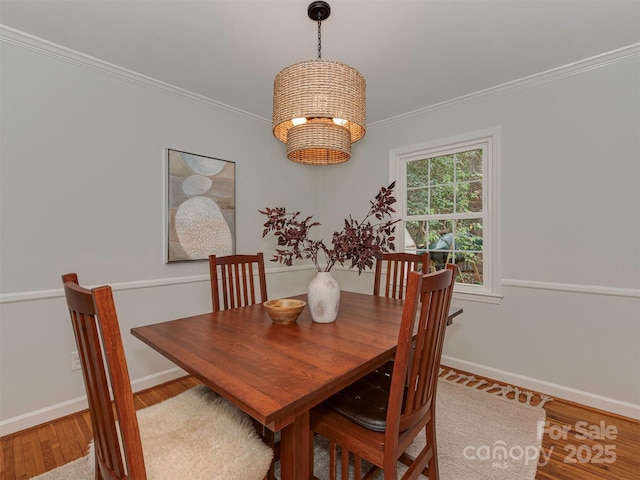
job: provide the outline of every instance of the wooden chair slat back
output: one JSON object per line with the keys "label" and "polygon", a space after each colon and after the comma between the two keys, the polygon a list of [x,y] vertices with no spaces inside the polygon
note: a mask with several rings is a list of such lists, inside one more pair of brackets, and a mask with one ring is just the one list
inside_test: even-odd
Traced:
{"label": "wooden chair slat back", "polygon": [[[93,432],[96,463],[96,478],[112,480],[135,479],[146,480],[146,474],[138,425],[129,375],[111,288],[107,285],[89,290],[79,286],[76,273],[62,276],[65,294],[79,354],[88,400]],[[111,398],[110,389],[113,393],[113,404]],[[119,435],[122,440],[122,453]]]}
{"label": "wooden chair slat back", "polygon": [[[233,255],[221,257],[212,254],[209,259],[213,311],[225,310],[250,305],[268,300],[267,296],[266,277],[263,254],[259,253],[253,255]],[[257,273],[258,279],[257,285],[254,277]],[[260,297],[256,296],[259,288]]]}
{"label": "wooden chair slat back", "polygon": [[430,274],[410,273],[398,345],[396,352],[387,416],[387,427],[386,434],[393,438],[397,438],[398,433],[406,430],[422,421],[434,404],[446,324],[455,278],[455,265],[448,265],[446,269]]}
{"label": "wooden chair slat back", "polygon": [[[405,294],[408,273],[412,271],[417,271],[423,273],[428,273],[429,253],[416,254],[400,252],[398,253],[388,253],[382,254],[376,259],[374,289],[373,294],[377,296],[383,296],[393,298],[403,299]],[[383,271],[387,272],[383,275]]]}

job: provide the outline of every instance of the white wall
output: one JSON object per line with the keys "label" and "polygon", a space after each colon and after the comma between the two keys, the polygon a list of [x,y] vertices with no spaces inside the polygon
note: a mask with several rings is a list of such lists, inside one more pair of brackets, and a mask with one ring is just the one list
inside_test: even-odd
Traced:
{"label": "white wall", "polygon": [[[304,167],[285,160],[284,146],[272,138],[269,122],[105,68],[93,68],[14,42],[1,42],[0,253],[0,435],[82,409],[84,389],[79,371],[69,371],[69,354],[75,347],[60,284],[60,274],[76,270],[83,285],[112,284],[124,333],[132,327],[206,311],[210,308],[206,262],[163,264],[165,148],[171,148],[236,161],[237,251],[273,253],[273,238],[261,240],[263,218],[256,212],[260,207],[280,205],[301,210],[322,221],[325,234],[337,229],[348,212],[358,217],[380,185],[388,183],[390,149],[497,126],[501,128],[503,302],[497,305],[463,301],[465,312],[449,330],[445,354],[449,364],[506,379],[631,415],[640,403],[640,314],[639,297],[640,245],[638,56],[525,89],[457,102],[370,127],[366,137],[354,147],[352,161],[329,168]],[[123,336],[135,388],[150,386],[180,373],[172,364],[129,335]],[[268,284],[271,298],[302,293],[313,272],[304,268],[284,269],[269,263]],[[336,269],[335,274],[345,289],[371,291],[371,275]]]}
{"label": "white wall", "polygon": [[[503,299],[499,305],[458,300],[465,311],[448,330],[444,356],[447,364],[628,415],[640,415],[640,213],[640,58],[636,47],[634,55],[624,60],[605,58],[587,68],[562,71],[428,110],[371,127],[363,141],[355,146],[352,161],[327,171],[321,191],[334,191],[336,195],[322,195],[323,218],[330,218],[332,228],[340,228],[341,219],[360,205],[366,208],[366,200],[389,181],[389,150],[496,127],[500,128],[501,249]],[[342,283],[369,292],[370,278],[349,272],[338,272]]]}
{"label": "white wall", "polygon": [[[132,327],[203,312],[211,309],[207,262],[164,264],[164,188],[166,147],[236,162],[236,252],[265,251],[268,259],[273,251],[274,239],[261,240],[263,217],[256,211],[267,206],[286,205],[293,197],[297,207],[315,213],[319,182],[314,169],[287,161],[283,145],[272,137],[269,122],[147,82],[140,83],[105,65],[97,70],[13,43],[1,42],[2,133],[0,187],[1,228],[0,235],[0,425],[3,434],[77,409],[85,390],[79,371],[70,371],[70,352],[76,349],[60,282],[60,274],[76,271],[83,285],[112,284],[124,333]],[[129,335],[123,335],[132,377],[138,389],[179,373],[172,364]],[[302,293],[310,273],[297,270],[282,275],[280,265],[269,263],[268,285],[271,297]]]}

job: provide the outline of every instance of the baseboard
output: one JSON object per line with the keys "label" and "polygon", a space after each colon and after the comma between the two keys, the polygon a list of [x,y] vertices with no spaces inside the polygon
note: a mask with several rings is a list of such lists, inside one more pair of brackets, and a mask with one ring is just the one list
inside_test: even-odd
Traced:
{"label": "baseboard", "polygon": [[[70,400],[4,420],[0,422],[0,436],[4,436],[50,422],[59,418],[79,412],[88,408],[86,396],[81,396]],[[185,371],[175,366],[174,368],[136,380],[132,382],[132,387],[135,393],[176,379],[186,375]]]}
{"label": "baseboard", "polygon": [[629,403],[560,385],[490,367],[449,356],[443,355],[441,363],[446,366],[497,380],[515,386],[536,391],[584,405],[589,407],[640,420],[640,405]]}
{"label": "baseboard", "polygon": [[[490,367],[449,356],[443,355],[442,364],[452,368],[457,369],[487,377],[516,386],[536,391],[598,409],[635,419],[640,420],[640,405],[620,401],[552,383]],[[41,409],[10,418],[0,422],[0,436],[5,436],[23,430],[34,427],[83,410],[87,408],[86,396],[82,396]],[[134,392],[147,389],[179,378],[187,374],[181,369],[176,367],[171,369],[141,378],[132,382]]]}

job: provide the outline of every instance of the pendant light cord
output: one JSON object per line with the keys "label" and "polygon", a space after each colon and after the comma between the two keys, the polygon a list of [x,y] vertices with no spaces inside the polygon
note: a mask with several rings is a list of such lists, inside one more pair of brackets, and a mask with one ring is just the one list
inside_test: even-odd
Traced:
{"label": "pendant light cord", "polygon": [[318,25],[318,60],[322,59],[321,58],[321,20],[319,20],[317,21]]}

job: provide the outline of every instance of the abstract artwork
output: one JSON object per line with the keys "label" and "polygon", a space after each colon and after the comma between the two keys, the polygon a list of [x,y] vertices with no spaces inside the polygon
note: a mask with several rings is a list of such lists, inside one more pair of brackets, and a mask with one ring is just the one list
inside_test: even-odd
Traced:
{"label": "abstract artwork", "polygon": [[167,154],[168,189],[167,229],[168,245],[166,262],[175,262],[207,259],[212,254],[219,256],[235,254],[235,163],[215,158],[168,149]]}

